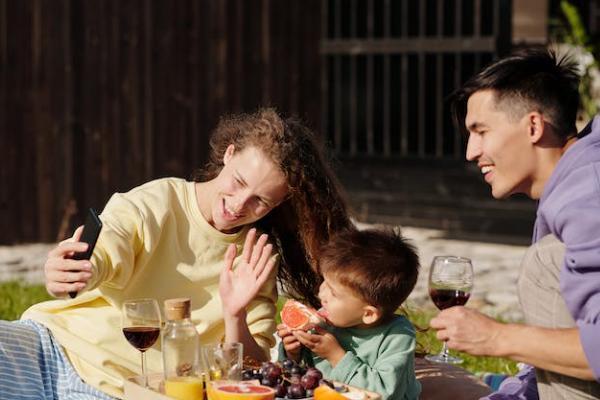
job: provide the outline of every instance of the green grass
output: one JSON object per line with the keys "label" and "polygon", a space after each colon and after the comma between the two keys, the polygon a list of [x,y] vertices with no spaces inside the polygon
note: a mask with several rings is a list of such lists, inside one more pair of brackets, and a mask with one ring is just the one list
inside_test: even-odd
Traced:
{"label": "green grass", "polygon": [[[436,338],[434,330],[428,328],[430,319],[436,315],[437,311],[433,310],[418,310],[410,309],[406,311],[408,317],[418,330],[417,335],[417,352],[431,354],[440,353],[443,344]],[[487,372],[514,375],[518,370],[516,362],[506,359],[501,358],[473,356],[462,352],[451,351],[451,353],[465,360],[460,366],[475,374],[483,373]]]}
{"label": "green grass", "polygon": [[43,285],[29,285],[16,281],[0,283],[0,319],[5,320],[14,320],[19,319],[22,313],[30,306],[39,302],[51,299]]}
{"label": "green grass", "polygon": [[277,303],[277,310],[275,320],[276,320],[276,324],[280,324],[281,323],[281,319],[280,312],[283,306],[283,305],[287,299],[288,298],[283,297],[279,297]]}

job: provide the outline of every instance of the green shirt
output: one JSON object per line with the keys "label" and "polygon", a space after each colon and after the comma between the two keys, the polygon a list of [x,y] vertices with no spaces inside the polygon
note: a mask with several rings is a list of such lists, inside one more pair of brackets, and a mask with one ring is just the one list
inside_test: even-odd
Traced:
{"label": "green shirt", "polygon": [[334,369],[330,363],[305,349],[308,363],[312,361],[317,368],[322,371],[326,378],[369,390],[380,394],[382,399],[399,400],[405,399],[409,400],[418,399],[422,388],[415,376],[414,368],[415,330],[409,320],[403,316],[396,315],[389,323],[366,329],[329,327],[330,331],[337,339],[342,348],[346,349],[346,354]]}

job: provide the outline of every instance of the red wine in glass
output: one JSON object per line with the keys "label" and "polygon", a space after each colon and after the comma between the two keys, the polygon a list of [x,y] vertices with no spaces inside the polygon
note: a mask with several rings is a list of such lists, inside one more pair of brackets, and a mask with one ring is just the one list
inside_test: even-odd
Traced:
{"label": "red wine in glass", "polygon": [[137,326],[135,327],[131,327],[123,328],[123,332],[125,337],[130,344],[137,349],[142,352],[146,351],[149,348],[155,343],[160,333],[160,329],[157,327],[141,327]]}
{"label": "red wine in glass", "polygon": [[443,310],[455,306],[460,306],[465,305],[468,300],[471,294],[462,290],[437,288],[433,288],[428,291],[432,300],[438,309]]}
{"label": "red wine in glass", "polygon": [[145,367],[145,355],[147,350],[155,343],[159,336],[161,323],[161,316],[157,301],[153,299],[137,299],[124,302],[122,309],[122,331],[127,341],[134,347],[141,352],[141,373],[143,386],[147,386]]}
{"label": "red wine in glass", "polygon": [[[473,268],[470,260],[462,257],[448,256],[438,256],[433,258],[429,276],[429,293],[432,300],[438,309],[443,310],[455,306],[462,306],[468,301],[473,284]],[[462,362],[462,359],[450,355],[445,340],[441,352],[438,354],[425,356],[427,360],[440,363],[452,363],[457,364]]]}

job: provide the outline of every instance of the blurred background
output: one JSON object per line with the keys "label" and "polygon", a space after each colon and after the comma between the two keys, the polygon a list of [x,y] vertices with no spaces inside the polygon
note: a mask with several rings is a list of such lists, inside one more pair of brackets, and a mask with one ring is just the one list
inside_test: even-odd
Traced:
{"label": "blurred background", "polygon": [[478,170],[464,161],[464,139],[453,130],[446,97],[474,73],[516,47],[552,43],[572,50],[580,60],[584,74],[582,124],[597,111],[597,36],[600,31],[600,0],[579,1],[535,0],[99,0],[0,0],[0,244],[55,241],[70,235],[88,206],[101,210],[112,193],[127,190],[148,180],[169,175],[188,178],[194,169],[203,165],[207,154],[207,138],[222,114],[253,111],[260,106],[275,106],[281,113],[298,115],[325,140],[358,221],[441,229],[450,237],[519,244],[529,242],[536,204],[528,199],[493,200]]}

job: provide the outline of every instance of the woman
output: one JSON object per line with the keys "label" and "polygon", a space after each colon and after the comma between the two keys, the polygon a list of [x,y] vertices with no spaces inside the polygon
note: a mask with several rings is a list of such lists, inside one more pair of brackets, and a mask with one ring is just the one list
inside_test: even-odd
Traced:
{"label": "woman", "polygon": [[[90,262],[68,259],[74,253],[85,249],[87,245],[73,241],[64,242],[50,252],[46,265],[47,287],[50,294],[61,298],[70,291],[80,291],[76,299],[41,303],[30,308],[19,322],[2,323],[0,331],[18,330],[32,339],[23,343],[23,348],[41,347],[43,351],[25,360],[7,361],[0,354],[0,363],[8,366],[35,364],[31,359],[51,357],[61,371],[49,379],[27,379],[13,372],[7,379],[0,374],[0,390],[3,383],[13,391],[11,398],[26,398],[16,387],[43,387],[47,398],[62,388],[102,399],[121,395],[122,379],[139,373],[139,353],[124,340],[119,324],[120,306],[127,298],[152,297],[161,303],[165,298],[188,296],[192,298],[192,318],[204,343],[224,340],[243,342],[245,354],[263,360],[273,343],[276,290],[272,245],[279,254],[278,276],[284,288],[296,296],[315,305],[318,285],[317,246],[331,234],[350,225],[343,202],[321,152],[309,130],[293,119],[283,120],[273,110],[265,109],[254,114],[235,116],[221,121],[212,136],[209,164],[190,182],[170,177],[150,182],[123,194],[116,193],[108,202],[102,214],[104,226]],[[147,353],[149,371],[161,370],[160,352],[151,348]],[[35,365],[35,372],[42,377],[47,371]],[[0,333],[0,345],[10,339]],[[78,230],[73,239],[80,239]],[[78,394],[72,398],[87,398]]]}

